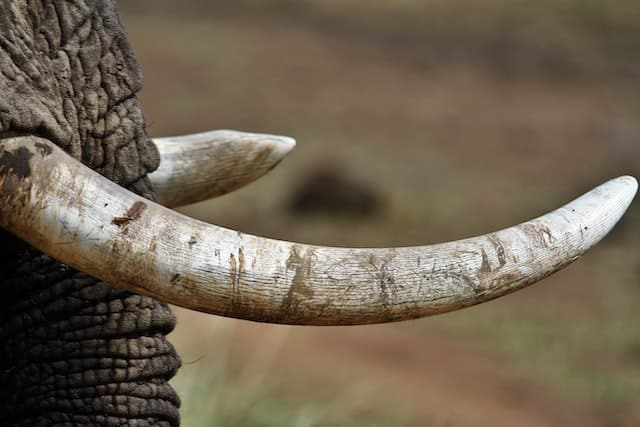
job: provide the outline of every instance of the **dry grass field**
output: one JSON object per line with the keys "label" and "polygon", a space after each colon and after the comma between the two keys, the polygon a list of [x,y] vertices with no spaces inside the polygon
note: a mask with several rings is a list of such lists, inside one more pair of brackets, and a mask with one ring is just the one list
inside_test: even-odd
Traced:
{"label": "dry grass field", "polygon": [[[123,4],[122,16],[146,78],[142,99],[152,136],[226,128],[286,134],[299,140],[295,152],[265,178],[234,194],[182,210],[190,215],[255,234],[319,244],[362,246],[414,245],[461,238],[509,226],[551,210],[612,176],[640,173],[640,6],[633,1],[575,0],[528,2],[331,0],[147,1]],[[606,241],[568,269],[525,291],[461,312],[394,325],[345,328],[305,328],[262,325],[178,311],[179,327],[172,337],[185,363],[175,383],[182,395],[185,426],[640,426],[640,210],[637,201],[622,224]],[[311,171],[328,167],[338,170],[376,194],[383,207],[367,217],[322,214],[300,217],[287,209],[296,187]]]}

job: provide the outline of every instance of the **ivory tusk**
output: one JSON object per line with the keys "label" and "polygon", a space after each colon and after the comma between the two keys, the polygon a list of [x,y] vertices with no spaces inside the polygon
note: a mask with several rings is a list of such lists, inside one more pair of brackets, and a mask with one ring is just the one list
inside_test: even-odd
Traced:
{"label": "ivory tusk", "polygon": [[33,137],[4,139],[0,153],[0,225],[60,261],[112,284],[188,308],[221,315],[266,322],[319,325],[362,324],[404,320],[450,311],[487,301],[532,284],[576,260],[610,231],[629,206],[637,190],[637,181],[629,176],[609,181],[563,207],[531,221],[486,235],[431,246],[370,249],[319,247],[251,236],[191,219],[130,193],[77,162],[49,141]]}
{"label": "ivory tusk", "polygon": [[214,198],[236,190],[258,179],[275,167],[295,146],[295,140],[289,137],[224,130],[213,131],[189,135],[154,139],[160,154],[161,163],[158,169],[148,175],[162,205],[174,208]]}

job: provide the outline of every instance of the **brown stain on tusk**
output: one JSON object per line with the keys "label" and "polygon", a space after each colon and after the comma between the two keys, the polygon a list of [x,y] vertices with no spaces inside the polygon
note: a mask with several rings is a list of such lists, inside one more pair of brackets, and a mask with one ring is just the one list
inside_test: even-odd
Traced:
{"label": "brown stain on tusk", "polygon": [[306,299],[312,299],[315,294],[313,287],[309,284],[312,273],[314,251],[309,249],[308,253],[302,253],[298,246],[293,246],[286,264],[287,270],[294,270],[294,275],[289,290],[283,304],[283,312],[286,315],[297,311],[300,304]]}
{"label": "brown stain on tusk", "polygon": [[13,151],[4,151],[0,156],[0,170],[3,174],[7,171],[20,179],[25,179],[30,177],[32,172],[30,162],[33,155],[26,147],[20,147]]}
{"label": "brown stain on tusk", "polygon": [[133,204],[131,208],[127,211],[126,216],[119,216],[113,218],[112,223],[120,227],[128,224],[129,222],[137,220],[142,214],[146,210],[147,206],[144,202],[138,201]]}
{"label": "brown stain on tusk", "polygon": [[488,256],[485,250],[486,249],[481,249],[482,257],[482,263],[480,271],[480,274],[490,274],[494,271],[493,270],[489,261]]}
{"label": "brown stain on tusk", "polygon": [[231,278],[230,276],[232,289],[231,298],[231,307],[234,312],[241,306],[241,301],[242,295],[240,289],[241,281],[241,277],[245,267],[244,266],[245,260],[243,251],[240,247],[239,252],[237,257],[232,253],[229,260],[230,266]]}
{"label": "brown stain on tusk", "polygon": [[147,206],[144,202],[138,201],[137,200],[127,212],[127,215],[132,221],[138,219],[142,214],[147,207]]}
{"label": "brown stain on tusk", "polygon": [[53,153],[53,150],[49,145],[38,142],[34,144],[35,146],[38,150],[43,158],[48,156]]}
{"label": "brown stain on tusk", "polygon": [[506,251],[504,246],[502,242],[499,237],[494,234],[487,235],[489,240],[494,247],[496,251],[497,257],[500,264],[500,268],[504,267],[507,262]]}
{"label": "brown stain on tusk", "polygon": [[553,235],[551,230],[546,225],[542,224],[533,224],[523,224],[518,226],[529,238],[532,243],[538,247],[543,248],[550,248],[555,243],[557,239]]}
{"label": "brown stain on tusk", "polygon": [[[269,146],[270,147],[266,147],[262,150],[260,152],[253,161],[254,165],[261,165],[265,163],[268,158],[272,155],[273,151],[273,147]],[[269,170],[273,169],[280,161],[279,161],[272,165],[269,169]]]}
{"label": "brown stain on tusk", "polygon": [[118,226],[122,226],[127,224],[127,223],[132,220],[128,217],[122,217],[118,216],[120,217],[114,217],[112,221],[112,224],[114,224]]}

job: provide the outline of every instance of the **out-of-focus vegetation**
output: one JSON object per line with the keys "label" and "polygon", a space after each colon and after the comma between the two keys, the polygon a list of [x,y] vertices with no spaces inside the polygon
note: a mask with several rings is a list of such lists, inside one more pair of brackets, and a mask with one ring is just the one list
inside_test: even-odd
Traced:
{"label": "out-of-focus vegetation", "polygon": [[[286,343],[294,329],[284,326],[275,326],[247,332],[237,321],[221,319],[197,334],[181,334],[177,339],[178,346],[186,350],[182,357],[198,357],[193,361],[186,360],[182,372],[173,383],[180,392],[183,403],[181,412],[183,426],[196,426],[278,427],[282,426],[303,427],[361,427],[408,427],[413,425],[411,414],[401,403],[402,397],[380,387],[381,383],[375,379],[361,378],[355,381],[345,378],[340,387],[313,386],[323,376],[344,376],[343,372],[334,365],[320,366],[313,372],[299,374],[296,367],[297,363],[289,360],[283,364],[282,352],[292,352]],[[180,311],[181,318],[186,322],[197,322],[197,314]],[[199,346],[202,340],[209,342],[209,346]],[[295,387],[286,384],[293,379]],[[243,344],[234,343],[239,337]],[[311,378],[311,384],[304,383]]]}
{"label": "out-of-focus vegetation", "polygon": [[[494,67],[496,72],[514,74],[544,74],[548,77],[571,79],[578,77],[602,78],[613,75],[617,77],[636,78],[640,75],[640,8],[635,0],[619,0],[612,2],[601,0],[542,0],[535,2],[516,0],[507,2],[495,0],[432,0],[428,1],[416,0],[388,1],[382,0],[239,0],[232,2],[221,0],[193,0],[185,2],[174,2],[159,0],[156,6],[163,12],[169,9],[179,17],[211,15],[251,18],[267,18],[332,33],[338,36],[359,40],[365,44],[376,44],[388,50],[391,55],[399,53],[416,65],[435,66],[458,62],[474,62]],[[148,1],[126,7],[150,10]]]}
{"label": "out-of-focus vegetation", "polygon": [[204,373],[192,369],[183,374],[179,375],[173,385],[180,391],[183,403],[181,409],[183,426],[276,427],[288,426],[297,427],[408,427],[412,425],[402,421],[407,416],[390,408],[382,410],[375,406],[389,403],[380,401],[353,406],[353,401],[348,401],[346,405],[321,393],[303,396],[296,396],[271,384],[265,386],[243,383],[239,385],[232,382],[236,380],[231,374],[232,381],[225,383],[225,371],[210,370]]}
{"label": "out-of-focus vegetation", "polygon": [[[147,80],[142,99],[152,135],[187,133],[215,128],[232,128],[288,134],[298,138],[296,151],[268,176],[238,193],[183,210],[208,221],[262,235],[320,244],[363,246],[424,244],[482,233],[519,222],[554,208],[608,178],[625,173],[640,175],[640,2],[630,0],[484,1],[281,0],[187,1],[150,0],[122,3],[123,17]],[[176,382],[185,402],[186,425],[371,425],[372,416],[381,425],[412,424],[457,425],[602,425],[635,426],[640,424],[640,339],[637,332],[640,316],[640,210],[636,201],[625,220],[609,238],[575,265],[529,290],[472,309],[383,329],[404,336],[400,350],[387,339],[371,344],[381,329],[332,330],[325,336],[361,336],[361,340],[344,339],[325,360],[316,329],[303,329],[277,349],[258,388],[238,374],[248,362],[226,348],[238,345],[257,356],[264,348],[240,332],[232,340],[199,338],[219,321],[181,316],[176,342],[188,362]],[[334,164],[377,192],[385,207],[372,217],[296,216],[286,210],[296,185],[320,163]],[[339,410],[344,399],[330,394],[364,378],[372,391],[355,410]],[[513,371],[519,380],[491,378]],[[492,365],[469,366],[486,355]],[[562,418],[564,411],[581,418]],[[385,405],[387,395],[398,399]]]}

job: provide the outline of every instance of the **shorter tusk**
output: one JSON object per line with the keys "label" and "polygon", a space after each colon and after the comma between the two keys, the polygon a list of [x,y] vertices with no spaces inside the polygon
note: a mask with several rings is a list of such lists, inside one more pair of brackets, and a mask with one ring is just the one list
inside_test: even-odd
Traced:
{"label": "shorter tusk", "polygon": [[486,235],[428,246],[376,249],[321,247],[256,237],[197,221],[144,199],[118,186],[73,159],[49,141],[34,136],[0,140],[0,225],[37,248],[62,262],[93,276],[123,288],[191,309],[250,320],[294,324],[332,325],[377,323],[410,319],[451,311],[490,300],[522,288],[546,277],[577,259],[606,235],[623,215],[635,196],[638,184],[633,177],[621,177],[605,183],[563,207],[531,221]]}
{"label": "shorter tusk", "polygon": [[295,146],[295,140],[288,137],[223,130],[188,135],[153,139],[160,153],[160,167],[148,176],[157,194],[160,202],[163,206],[174,208],[214,198],[236,190],[260,178],[276,166]]}

